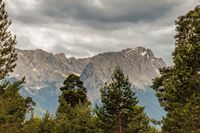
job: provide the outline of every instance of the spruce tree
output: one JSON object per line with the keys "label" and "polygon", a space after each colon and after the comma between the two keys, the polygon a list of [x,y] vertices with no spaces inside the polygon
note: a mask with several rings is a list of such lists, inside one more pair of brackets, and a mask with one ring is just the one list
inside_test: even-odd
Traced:
{"label": "spruce tree", "polygon": [[174,53],[173,51],[173,56],[174,66],[161,69],[161,77],[156,78],[154,82],[153,88],[157,91],[157,95],[161,104],[167,112],[167,116],[163,121],[163,132],[166,133],[195,133],[200,132],[200,103],[199,105],[200,99],[200,55],[200,6],[198,5],[194,10],[190,11],[184,16],[180,16],[176,22],[176,30],[177,32],[175,36],[176,43],[176,47]]}
{"label": "spruce tree", "polygon": [[97,126],[102,129],[103,132],[108,133],[121,133],[128,132],[141,133],[145,132],[148,128],[149,123],[148,119],[144,113],[142,108],[137,105],[138,102],[136,98],[135,94],[131,88],[131,84],[129,81],[128,77],[125,76],[121,68],[117,67],[113,74],[112,78],[112,82],[109,84],[106,83],[104,87],[101,88],[101,100],[102,104],[101,106],[97,106],[96,110],[97,118]]}
{"label": "spruce tree", "polygon": [[15,62],[17,59],[17,54],[15,53],[16,37],[12,35],[8,28],[11,24],[11,20],[8,17],[8,15],[6,11],[5,10],[5,3],[1,0],[0,1],[0,80],[4,78],[10,72],[12,72],[16,65]]}

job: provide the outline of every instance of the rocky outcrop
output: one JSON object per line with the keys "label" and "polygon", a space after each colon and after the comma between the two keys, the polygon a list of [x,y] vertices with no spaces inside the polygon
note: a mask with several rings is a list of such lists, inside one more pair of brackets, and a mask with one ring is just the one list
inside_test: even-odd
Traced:
{"label": "rocky outcrop", "polygon": [[[154,118],[160,118],[164,113],[157,100],[152,89],[148,88],[152,83],[152,79],[159,75],[159,69],[166,66],[165,62],[160,58],[156,58],[151,50],[141,47],[131,48],[125,49],[121,51],[115,52],[110,52],[99,54],[95,56],[89,58],[77,59],[73,57],[67,58],[64,53],[55,54],[44,51],[40,49],[34,50],[21,50],[17,49],[18,58],[16,70],[10,75],[19,79],[26,76],[26,84],[20,92],[23,96],[31,96],[37,104],[37,114],[41,114],[47,110],[52,113],[55,112],[56,108],[58,104],[59,88],[62,84],[64,80],[69,74],[74,73],[81,76],[80,77],[88,91],[88,96],[92,103],[99,103],[100,96],[99,91],[100,87],[106,82],[111,82],[111,76],[116,66],[120,66],[124,72],[129,78],[134,88],[136,88],[139,90],[136,90],[139,101],[145,108],[148,115]],[[156,114],[152,114],[152,110],[156,110]]]}
{"label": "rocky outcrop", "polygon": [[95,56],[90,59],[90,63],[86,66],[81,75],[81,80],[84,82],[85,86],[88,90],[88,94],[92,101],[97,101],[99,98],[99,94],[97,90],[99,90],[102,85],[106,82],[110,82],[112,74],[116,66],[120,66],[123,70],[125,74],[129,77],[129,79],[135,88],[139,88],[142,89],[152,84],[152,79],[159,75],[159,69],[166,66],[165,62],[160,58],[156,58],[151,50],[141,47],[136,47],[138,48],[130,49],[125,49],[121,51],[117,52],[111,52],[100,54]]}

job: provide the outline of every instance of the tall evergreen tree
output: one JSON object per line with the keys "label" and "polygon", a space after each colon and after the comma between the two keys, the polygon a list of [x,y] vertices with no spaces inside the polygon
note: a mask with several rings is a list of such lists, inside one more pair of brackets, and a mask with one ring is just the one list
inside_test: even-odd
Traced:
{"label": "tall evergreen tree", "polygon": [[17,59],[17,54],[15,53],[16,37],[12,35],[10,31],[8,29],[11,24],[11,20],[8,18],[8,14],[5,10],[5,6],[4,1],[0,0],[0,132],[11,133],[15,132],[16,133],[20,132],[23,123],[25,119],[26,108],[25,107],[25,100],[18,92],[20,88],[22,83],[24,83],[24,79],[17,81],[13,83],[6,82],[1,79],[3,79],[7,76],[9,72],[12,72],[16,65],[15,62]]}
{"label": "tall evergreen tree", "polygon": [[101,100],[102,104],[99,108],[98,105],[96,109],[97,119],[97,125],[101,128],[103,132],[108,133],[121,133],[128,132],[141,133],[145,132],[148,128],[149,123],[148,119],[145,115],[142,108],[138,106],[137,105],[138,102],[134,93],[131,88],[131,84],[129,81],[128,77],[125,77],[121,68],[117,67],[113,74],[112,79],[112,83],[108,84],[106,83],[104,87],[100,89],[101,93]]}
{"label": "tall evergreen tree", "polygon": [[[73,107],[80,103],[81,102],[83,103],[87,101],[87,95],[86,88],[84,88],[83,83],[79,78],[79,76],[72,74],[70,75],[66,78],[66,79],[63,84],[64,86],[60,88],[60,89],[62,93],[61,97],[63,97],[67,103],[71,105]],[[61,102],[63,101],[59,101]],[[61,104],[63,103],[59,103]]]}
{"label": "tall evergreen tree", "polygon": [[8,73],[13,71],[14,67],[16,66],[15,62],[17,59],[17,54],[15,52],[16,39],[15,35],[14,38],[11,33],[8,29],[11,24],[11,20],[8,17],[8,15],[6,11],[5,10],[5,3],[1,0],[0,1],[0,80],[4,78]]}
{"label": "tall evergreen tree", "polygon": [[94,123],[91,110],[89,101],[87,99],[86,88],[83,87],[83,83],[79,78],[79,77],[73,74],[72,74],[68,76],[64,82],[64,86],[60,88],[60,89],[62,93],[59,99],[60,104],[57,111],[56,120],[56,132],[59,133],[67,133],[65,132],[74,133],[83,133],[81,132],[90,133],[97,133],[97,129]]}
{"label": "tall evergreen tree", "polygon": [[167,68],[161,69],[161,77],[156,78],[154,82],[153,88],[157,91],[157,95],[161,104],[167,112],[167,116],[163,121],[163,133],[185,133],[183,132],[191,133],[196,133],[200,132],[200,106],[199,102],[200,98],[200,6],[198,5],[194,10],[190,11],[184,16],[180,16],[176,22],[176,30],[177,32],[175,37],[176,43],[176,47],[173,56],[174,66]]}

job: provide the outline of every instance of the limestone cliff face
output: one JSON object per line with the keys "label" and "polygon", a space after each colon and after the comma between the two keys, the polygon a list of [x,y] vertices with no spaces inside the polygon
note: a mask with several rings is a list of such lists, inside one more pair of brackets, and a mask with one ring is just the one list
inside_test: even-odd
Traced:
{"label": "limestone cliff face", "polygon": [[90,63],[86,66],[81,75],[81,79],[84,83],[86,88],[88,88],[88,94],[92,101],[94,100],[94,101],[98,99],[99,98],[99,94],[97,90],[106,82],[110,82],[111,80],[111,76],[116,66],[120,66],[123,70],[125,74],[129,77],[129,79],[135,88],[139,88],[142,89],[152,84],[152,79],[153,79],[157,76],[159,76],[159,69],[166,66],[166,65],[162,59],[158,58],[156,58],[151,50],[142,47],[138,47],[134,49],[127,49],[117,52],[112,52],[100,54],[91,58]]}
{"label": "limestone cliff face", "polygon": [[96,81],[101,82],[109,81],[112,78],[110,77],[114,70],[117,65],[122,67],[125,74],[129,76],[130,81],[137,87],[140,88],[145,85],[149,85],[152,83],[152,79],[159,75],[159,68],[165,67],[165,63],[160,58],[156,58],[151,50],[142,47],[138,47],[134,49],[125,49],[121,51],[117,52],[113,52],[103,53],[90,58],[79,59],[73,58],[75,57],[69,58],[65,57],[64,53],[60,53],[55,55],[47,52],[40,49],[34,50],[17,50],[18,56],[17,66],[14,73],[10,74],[18,78],[26,77],[27,85],[33,87],[44,86],[50,83],[54,82],[60,84],[62,83],[65,77],[71,73],[75,73],[81,75],[81,79],[85,82],[85,86],[92,90],[93,87],[97,88],[96,84],[95,86]]}
{"label": "limestone cliff face", "polygon": [[159,68],[165,67],[166,65],[161,58],[156,58],[151,50],[141,47],[131,48],[125,49],[121,51],[115,52],[110,52],[99,54],[95,56],[89,58],[77,59],[73,57],[67,59],[64,53],[54,54],[44,51],[40,49],[34,50],[21,50],[17,49],[18,58],[16,70],[9,76],[21,79],[22,77],[26,77],[26,82],[25,86],[21,89],[20,93],[25,96],[31,96],[38,106],[36,108],[38,114],[42,114],[45,110],[54,113],[58,104],[59,88],[62,84],[64,80],[69,74],[74,73],[81,76],[80,77],[88,91],[88,96],[92,103],[98,103],[100,98],[99,91],[100,87],[106,82],[111,82],[111,76],[116,66],[121,66],[124,72],[129,78],[131,82],[134,87],[139,89],[138,97],[141,104],[145,106],[147,110],[147,114],[155,109],[157,113],[153,115],[153,117],[160,113],[159,118],[163,114],[155,96],[148,86],[152,85],[152,79],[159,75]]}
{"label": "limestone cliff face", "polygon": [[86,65],[88,63],[88,59],[84,59],[66,58],[64,54],[60,53],[55,55],[51,53],[49,53],[40,49],[34,50],[19,50],[18,48],[17,52],[18,56],[17,66],[15,70],[10,76],[14,76],[18,78],[26,77],[26,81],[28,86],[33,87],[42,87],[54,82],[58,85],[62,83],[64,81],[65,77],[71,73],[76,73],[80,74],[82,70]]}

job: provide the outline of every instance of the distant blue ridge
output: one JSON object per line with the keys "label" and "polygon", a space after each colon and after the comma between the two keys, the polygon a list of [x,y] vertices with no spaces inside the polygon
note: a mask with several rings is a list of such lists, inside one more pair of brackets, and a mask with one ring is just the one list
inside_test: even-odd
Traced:
{"label": "distant blue ridge", "polygon": [[[55,113],[59,104],[58,102],[58,98],[60,93],[59,90],[54,83],[52,83],[47,86],[42,88],[38,90],[33,89],[23,85],[19,92],[23,97],[32,97],[36,104],[35,110],[34,113],[35,115],[40,117],[43,116],[46,111],[47,111],[52,114],[55,115]],[[161,120],[166,114],[166,113],[162,107],[160,105],[153,89],[147,86],[143,89],[135,89],[136,95],[138,99],[140,105],[145,107],[145,111],[148,116],[153,119],[157,120]],[[8,78],[5,80],[12,82],[16,81],[16,78]],[[96,103],[95,101],[92,101],[94,107]]]}
{"label": "distant blue ridge", "polygon": [[145,107],[145,111],[148,116],[153,119],[157,120],[161,120],[166,114],[166,113],[162,107],[161,107],[155,94],[155,92],[152,88],[148,87],[147,86],[144,90],[140,89],[137,89],[135,90],[137,98],[138,98],[139,102],[140,105]]}

